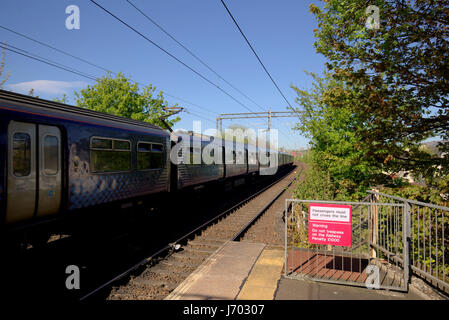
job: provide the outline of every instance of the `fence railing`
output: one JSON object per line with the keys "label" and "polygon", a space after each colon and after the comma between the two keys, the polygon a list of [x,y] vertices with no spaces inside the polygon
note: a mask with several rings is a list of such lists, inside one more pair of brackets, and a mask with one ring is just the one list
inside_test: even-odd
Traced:
{"label": "fence railing", "polygon": [[[402,291],[408,291],[408,285],[409,273],[401,268],[409,259],[405,229],[406,215],[402,215],[406,205],[402,203],[371,201],[372,195],[370,194],[360,202],[311,200],[286,199],[285,232],[285,259],[284,272],[287,277],[301,279],[305,278],[316,281],[335,283],[356,286],[379,288]],[[317,242],[310,242],[310,227],[312,226],[312,233],[318,233],[318,237],[328,237],[327,228],[332,231],[335,226],[329,226],[325,223],[319,223],[315,226],[309,222],[311,204],[315,206],[322,205],[333,208],[345,206],[350,206],[351,226],[349,231],[341,231],[345,238],[350,234],[350,245],[343,245],[331,244],[327,241],[321,244]],[[371,272],[377,268],[377,282],[370,283]]]}
{"label": "fence railing", "polygon": [[[400,203],[404,204],[404,211],[378,213],[375,217],[376,221],[372,222],[374,227],[370,241],[371,246],[390,258],[400,263],[406,272],[410,271],[430,282],[444,292],[449,293],[449,252],[448,248],[449,242],[447,231],[449,224],[449,208],[417,201],[411,200],[373,191],[367,191],[370,195],[370,202],[379,203]],[[404,261],[402,255],[395,255],[395,248],[402,245],[403,240],[406,239],[408,248],[410,254],[406,256],[409,261]],[[402,214],[406,214],[405,224],[400,228],[393,227],[401,220]],[[390,232],[392,225],[394,230],[398,230],[402,229],[400,233],[394,234]]]}

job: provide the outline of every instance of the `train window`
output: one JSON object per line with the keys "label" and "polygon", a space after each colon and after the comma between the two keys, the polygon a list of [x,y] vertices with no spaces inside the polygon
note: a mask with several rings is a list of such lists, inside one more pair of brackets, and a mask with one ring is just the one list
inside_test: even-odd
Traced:
{"label": "train window", "polygon": [[91,168],[92,172],[101,173],[106,172],[131,171],[131,145],[129,141],[123,140],[117,140],[105,138],[92,138],[91,143]]}
{"label": "train window", "polygon": [[152,169],[163,168],[164,166],[164,164],[163,145],[157,144],[152,144],[151,161],[151,167]]}
{"label": "train window", "polygon": [[190,164],[200,164],[202,163],[201,154],[201,148],[194,147],[190,147]]}
{"label": "train window", "polygon": [[54,175],[58,173],[58,166],[59,154],[58,156],[59,142],[56,136],[47,135],[45,136],[43,145],[44,149],[43,156],[44,154],[44,173],[48,175]]}
{"label": "train window", "polygon": [[137,167],[139,170],[154,169],[159,169],[164,167],[163,145],[159,144],[153,144],[149,143],[139,142],[137,148]]}
{"label": "train window", "polygon": [[151,167],[151,144],[149,143],[139,142],[137,145],[137,169],[140,170],[150,169]]}
{"label": "train window", "polygon": [[29,135],[25,133],[15,133],[13,137],[13,172],[15,176],[20,177],[28,176],[31,172],[31,140]]}
{"label": "train window", "polygon": [[108,139],[93,138],[91,142],[91,148],[102,149],[112,149],[112,140]]}
{"label": "train window", "polygon": [[189,149],[190,159],[189,163],[190,165],[194,164],[194,151],[193,147],[190,147]]}
{"label": "train window", "polygon": [[152,152],[163,152],[163,146],[158,144],[152,144]]}
{"label": "train window", "polygon": [[140,152],[151,152],[151,145],[152,144],[148,143],[139,142],[137,146],[137,151]]}
{"label": "train window", "polygon": [[130,150],[130,143],[129,141],[113,140],[113,149],[118,150]]}

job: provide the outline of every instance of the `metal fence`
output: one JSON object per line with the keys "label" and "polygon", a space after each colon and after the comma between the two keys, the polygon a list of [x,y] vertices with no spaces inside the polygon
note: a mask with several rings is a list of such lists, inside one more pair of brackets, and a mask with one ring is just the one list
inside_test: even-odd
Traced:
{"label": "metal fence", "polygon": [[[303,279],[373,288],[379,288],[403,291],[408,291],[408,274],[400,266],[400,259],[408,259],[408,251],[405,231],[407,222],[403,203],[386,202],[384,203],[371,201],[369,196],[361,202],[298,200],[287,199],[286,204],[285,229],[285,265],[284,273],[286,277]],[[349,244],[345,246],[311,243],[309,236],[309,228],[315,225],[309,221],[310,205],[327,205],[350,206],[352,210],[352,215],[349,233],[351,237]],[[329,226],[323,225],[324,230]]]}
{"label": "metal fence", "polygon": [[[447,231],[449,220],[449,208],[393,196],[378,192],[368,191],[371,202],[377,202],[400,203],[404,204],[407,213],[410,217],[408,223],[408,238],[410,254],[410,261],[403,261],[401,256],[396,256],[396,260],[407,270],[407,269],[431,283],[434,286],[449,294],[449,252],[448,247],[449,241]],[[389,249],[391,244],[387,239],[379,237],[373,241],[372,246],[376,248],[382,248],[382,252]],[[385,228],[386,221],[385,217],[381,217],[380,220]]]}
{"label": "metal fence", "polygon": [[[369,190],[367,197],[360,202],[300,200],[287,199],[285,211],[285,260],[284,273],[287,278],[307,278],[311,280],[404,291],[408,291],[409,277],[413,273],[423,278],[441,290],[449,294],[449,258],[447,232],[449,221],[449,208],[401,198]],[[309,242],[309,216],[310,204],[325,204],[350,205],[352,209],[351,232],[350,246],[326,245]]]}

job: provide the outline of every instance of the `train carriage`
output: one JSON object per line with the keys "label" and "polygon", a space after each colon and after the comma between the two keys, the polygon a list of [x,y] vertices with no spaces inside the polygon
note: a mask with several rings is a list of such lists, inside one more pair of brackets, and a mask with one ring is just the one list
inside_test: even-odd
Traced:
{"label": "train carriage", "polygon": [[146,123],[132,120],[0,90],[0,174],[0,214],[2,224],[7,225],[37,221],[41,219],[56,216],[60,213],[94,206],[111,202],[127,200],[134,197],[169,191],[170,168],[168,153],[170,149],[170,138],[168,133],[156,126]]}
{"label": "train carriage", "polygon": [[[222,153],[223,147],[221,139],[216,139],[213,137],[190,133],[178,133],[172,134],[172,141],[180,147],[176,152],[178,165],[173,169],[177,169],[177,190],[181,190],[188,187],[196,186],[225,178],[225,168]],[[205,162],[203,158],[204,149],[209,145],[210,150],[209,153],[212,163]],[[214,161],[216,157],[220,157],[220,161]],[[184,142],[184,147],[181,146]]]}
{"label": "train carriage", "polygon": [[225,149],[225,161],[226,167],[225,174],[225,178],[230,179],[228,178],[233,178],[244,175],[248,174],[248,167],[247,163],[248,163],[247,151],[244,143],[236,142],[229,142],[224,141]]}
{"label": "train carriage", "polygon": [[[275,174],[278,168],[293,163],[293,156],[245,143],[237,143],[199,134],[187,133],[170,133],[154,125],[6,91],[0,90],[0,226],[12,231],[65,217],[70,213],[78,213],[102,207],[134,204],[138,198],[156,205],[174,195],[170,192],[200,187],[206,184],[216,183],[226,188],[250,182],[249,176],[256,177],[258,172],[263,175]],[[188,158],[189,163],[173,164],[170,156],[183,159]],[[188,142],[188,148],[177,149],[179,142]],[[259,163],[268,157],[269,163]],[[204,159],[209,154],[209,160]]]}
{"label": "train carriage", "polygon": [[248,163],[248,174],[255,175],[259,170],[259,164],[257,154],[257,146],[249,144],[246,144],[246,148]]}

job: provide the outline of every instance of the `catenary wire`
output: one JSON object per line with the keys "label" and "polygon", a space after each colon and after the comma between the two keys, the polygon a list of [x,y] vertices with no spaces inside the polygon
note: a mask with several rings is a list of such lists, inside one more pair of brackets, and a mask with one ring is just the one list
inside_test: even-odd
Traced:
{"label": "catenary wire", "polygon": [[256,52],[251,44],[242,30],[234,17],[225,3],[224,0],[220,0],[223,5],[230,16],[243,37],[250,48],[265,71],[279,92],[291,109],[295,110],[294,109],[284,95],[263,63]]}
{"label": "catenary wire", "polygon": [[[24,34],[7,27],[0,25],[0,28],[19,36],[34,42],[58,52],[90,65],[114,75],[118,75],[118,73],[87,60],[75,55],[69,53],[56,47],[44,42],[31,37],[31,36]],[[219,114],[218,113],[207,108],[191,102],[170,93],[163,91],[165,95],[184,102],[196,107],[215,114]],[[130,79],[130,81],[138,84],[144,87],[144,84]],[[59,64],[45,58],[41,59],[46,60],[52,63]],[[28,52],[22,49],[17,50],[27,53]],[[35,54],[30,53],[28,54],[33,55],[39,58],[40,57]],[[12,47],[14,46],[8,45]]]}
{"label": "catenary wire", "polygon": [[90,1],[105,12],[124,25],[136,33],[163,52],[187,68],[201,78],[222,92],[233,100],[240,105],[251,112],[254,112],[245,105],[215,83],[187,64],[159,45],[130,25],[96,2],[97,1],[91,0]]}
{"label": "catenary wire", "polygon": [[171,34],[167,31],[159,24],[155,20],[150,17],[133,3],[129,0],[125,0],[140,13],[148,20],[179,45],[204,66],[235,90],[261,109],[267,111],[251,98],[228,81],[205,62],[178,40]]}

